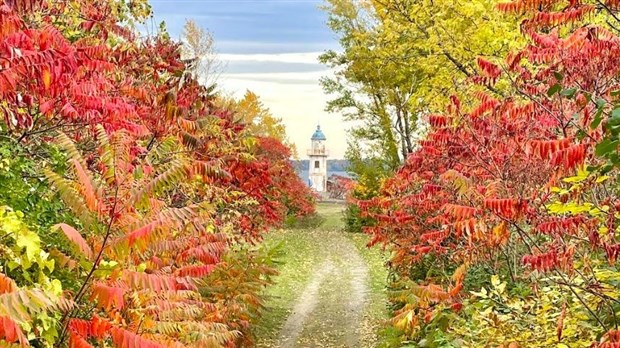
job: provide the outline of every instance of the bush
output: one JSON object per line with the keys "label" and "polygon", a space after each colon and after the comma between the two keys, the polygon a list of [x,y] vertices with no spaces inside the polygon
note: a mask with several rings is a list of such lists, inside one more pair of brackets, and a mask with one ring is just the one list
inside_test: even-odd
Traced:
{"label": "bush", "polygon": [[346,157],[350,164],[348,171],[353,174],[356,181],[348,194],[348,200],[343,219],[346,232],[362,233],[362,227],[374,225],[374,219],[361,216],[361,212],[356,202],[360,200],[369,200],[377,196],[385,178],[392,175],[392,170],[382,159],[374,157],[368,158],[362,158],[362,154],[360,149],[355,147],[350,144]]}
{"label": "bush", "polygon": [[356,205],[352,204],[347,204],[346,208],[343,213],[343,220],[345,224],[345,231],[352,233],[362,233],[362,227],[372,225],[373,221],[372,219],[362,217],[360,208]]}

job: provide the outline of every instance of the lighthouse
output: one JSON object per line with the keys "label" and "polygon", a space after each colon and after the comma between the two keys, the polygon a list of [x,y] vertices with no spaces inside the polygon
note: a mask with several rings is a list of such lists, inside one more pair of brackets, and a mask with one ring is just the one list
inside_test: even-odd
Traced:
{"label": "lighthouse", "polygon": [[311,188],[312,188],[319,192],[325,192],[327,184],[327,157],[329,154],[325,147],[326,138],[319,125],[318,124],[316,130],[311,138],[311,147],[307,152],[309,159],[309,180]]}

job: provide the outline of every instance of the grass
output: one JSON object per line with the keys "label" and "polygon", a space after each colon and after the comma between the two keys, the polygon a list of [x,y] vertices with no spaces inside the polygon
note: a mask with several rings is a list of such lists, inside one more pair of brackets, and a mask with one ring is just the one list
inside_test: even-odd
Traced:
{"label": "grass", "polygon": [[343,228],[343,224],[342,220],[344,207],[342,204],[330,203],[319,203],[317,206],[317,213],[325,219],[323,223],[320,228],[324,230],[340,230]]}
{"label": "grass", "polygon": [[[343,232],[342,212],[344,205],[323,203],[318,205],[317,211],[324,219],[323,225],[314,229],[281,229],[270,232],[266,237],[265,243],[270,246],[276,246],[280,249],[278,270],[281,274],[275,279],[276,284],[266,289],[266,312],[255,332],[258,337],[258,347],[272,347],[276,345],[279,332],[295,304],[298,297],[310,281],[315,270],[326,258],[331,258],[340,264],[347,260],[333,256],[339,254],[338,245],[346,244],[353,245],[367,265],[369,274],[369,283],[368,304],[363,313],[364,317],[363,323],[346,323],[337,321],[348,321],[345,313],[339,313],[336,308],[347,299],[340,286],[349,276],[344,272],[339,282],[334,279],[328,279],[320,289],[320,301],[312,315],[322,320],[310,320],[304,328],[303,337],[316,337],[313,347],[333,339],[338,341],[339,337],[323,337],[327,327],[333,329],[333,325],[360,325],[365,337],[372,337],[376,341],[376,334],[379,330],[381,321],[387,318],[385,287],[387,272],[384,266],[384,258],[380,250],[366,248],[368,236]],[[376,346],[376,342],[368,342],[369,347]]]}

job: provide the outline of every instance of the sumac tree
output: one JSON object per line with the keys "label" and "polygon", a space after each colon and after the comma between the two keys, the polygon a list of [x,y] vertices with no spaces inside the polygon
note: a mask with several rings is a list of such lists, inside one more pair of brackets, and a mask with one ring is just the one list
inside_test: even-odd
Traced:
{"label": "sumac tree", "polygon": [[[603,27],[590,25],[572,28],[571,24],[584,20],[598,8],[579,2],[543,1],[516,1],[498,5],[498,10],[526,15],[521,28],[529,43],[524,48],[509,54],[505,62],[477,59],[478,75],[471,78],[470,83],[491,85],[502,75],[511,81],[513,93],[505,97],[478,92],[473,95],[478,101],[470,105],[453,96],[443,112],[427,116],[431,131],[392,178],[384,184],[378,197],[356,203],[366,216],[377,223],[365,229],[373,238],[371,243],[389,247],[393,252],[390,264],[399,276],[394,299],[399,306],[393,323],[411,337],[432,332],[438,326],[448,334],[456,332],[440,324],[475,301],[469,292],[485,286],[478,273],[486,273],[485,279],[497,273],[508,279],[509,291],[516,293],[531,283],[530,299],[542,289],[558,289],[569,309],[558,308],[557,341],[566,344],[597,340],[616,325],[617,303],[616,279],[618,199],[615,166],[608,166],[617,159],[613,105],[617,99],[620,39],[615,33]],[[563,319],[580,318],[597,329],[570,336],[563,336]],[[469,343],[506,345],[513,343],[542,347],[549,343],[507,336],[502,343],[483,337]],[[600,2],[605,13],[616,14],[613,4]],[[615,336],[612,330],[599,346],[610,346]]]}
{"label": "sumac tree", "polygon": [[[216,107],[212,90],[201,86],[180,57],[179,45],[162,32],[151,38],[138,38],[130,23],[144,19],[149,12],[146,2],[17,0],[0,2],[0,94],[3,119],[0,131],[35,167],[25,180],[40,180],[41,200],[61,198],[62,216],[47,218],[45,223],[54,224],[47,245],[33,232],[12,223],[2,227],[12,242],[2,242],[9,268],[0,270],[0,342],[22,346],[92,347],[96,346],[135,347],[226,347],[252,344],[251,328],[263,307],[260,292],[274,274],[269,253],[256,248],[264,231],[282,222],[287,214],[308,214],[314,211],[312,194],[295,174],[288,160],[291,151],[278,140],[260,137],[236,118],[234,111]],[[0,203],[20,203],[14,195],[0,194]],[[65,154],[66,164],[58,160]]]}

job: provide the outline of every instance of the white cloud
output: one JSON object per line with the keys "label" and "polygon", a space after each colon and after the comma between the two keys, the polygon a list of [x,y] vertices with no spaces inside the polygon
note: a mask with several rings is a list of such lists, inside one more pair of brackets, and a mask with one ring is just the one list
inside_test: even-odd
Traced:
{"label": "white cloud", "polygon": [[283,72],[255,73],[225,74],[221,75],[227,80],[242,81],[253,81],[260,82],[258,81],[266,82],[288,84],[306,84],[315,87],[320,87],[318,82],[321,77],[326,75],[330,72],[327,70],[322,71],[298,72]]}
{"label": "white cloud", "polygon": [[291,63],[314,64],[319,65],[318,58],[321,52],[308,52],[304,53],[286,53],[264,54],[220,54],[218,58],[226,62],[270,62]]}
{"label": "white cloud", "polygon": [[218,49],[222,52],[238,54],[286,54],[292,52],[309,52],[313,54],[329,49],[336,49],[339,47],[333,42],[302,42],[290,41],[290,40],[281,42],[267,41],[249,41],[218,39],[218,32],[214,30]]}

